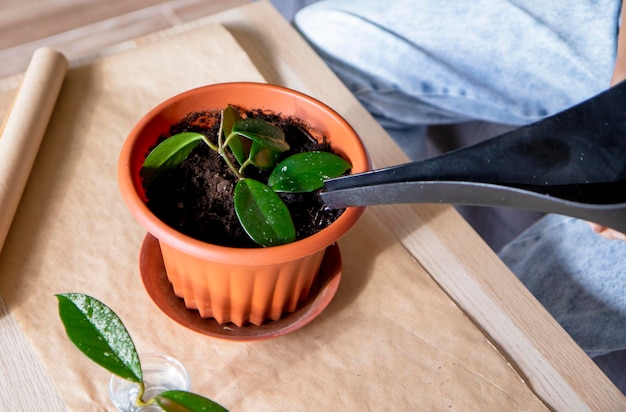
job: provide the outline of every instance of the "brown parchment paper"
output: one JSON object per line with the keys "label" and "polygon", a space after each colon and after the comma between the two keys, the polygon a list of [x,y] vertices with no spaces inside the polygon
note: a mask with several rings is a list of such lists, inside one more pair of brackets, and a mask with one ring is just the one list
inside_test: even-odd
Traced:
{"label": "brown parchment paper", "polygon": [[138,255],[144,232],[127,211],[118,192],[116,177],[117,156],[127,132],[144,113],[170,95],[203,84],[235,80],[264,81],[250,60],[222,25],[210,25],[124,53],[109,56],[69,69],[30,178],[0,258],[0,291],[71,411],[112,410],[107,393],[109,374],[89,361],[70,344],[58,319],[55,293],[74,291],[90,294],[112,307],[126,324],[140,352],[162,352],[179,358],[189,370],[193,390],[212,398],[232,410],[498,410],[541,410],[545,408],[516,372],[377,219],[384,209],[369,208],[355,228],[339,242],[343,260],[343,280],[333,302],[318,318],[304,328],[277,339],[251,343],[236,343],[213,339],[185,329],[161,313],[145,293],[138,272]]}

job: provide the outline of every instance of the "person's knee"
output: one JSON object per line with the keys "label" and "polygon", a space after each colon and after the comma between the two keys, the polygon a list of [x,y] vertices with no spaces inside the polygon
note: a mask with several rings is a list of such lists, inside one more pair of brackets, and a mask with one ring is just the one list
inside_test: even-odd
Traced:
{"label": "person's knee", "polygon": [[342,26],[343,12],[340,8],[332,7],[325,1],[321,1],[308,6],[298,11],[294,17],[293,21],[293,25],[308,42],[319,52],[330,55],[334,54],[334,45],[337,39],[336,35],[338,26]]}
{"label": "person's knee", "polygon": [[379,41],[380,33],[385,32],[385,28],[367,18],[367,14],[372,12],[367,2],[361,3],[333,0],[316,2],[302,9],[294,16],[293,25],[317,52],[327,61],[336,61],[351,67],[360,67],[368,65],[377,57],[382,46]]}

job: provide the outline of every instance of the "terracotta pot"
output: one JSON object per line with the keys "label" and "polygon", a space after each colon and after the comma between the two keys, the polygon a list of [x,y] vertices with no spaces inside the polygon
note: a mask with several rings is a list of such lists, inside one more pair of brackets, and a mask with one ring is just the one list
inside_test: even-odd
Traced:
{"label": "terracotta pot", "polygon": [[182,234],[165,224],[150,211],[145,203],[145,196],[140,180],[140,170],[145,157],[160,135],[168,132],[171,125],[178,122],[191,112],[224,108],[229,103],[252,109],[261,109],[299,118],[311,126],[313,134],[320,133],[326,136],[336,152],[351,162],[353,173],[369,170],[369,159],[360,139],[346,121],[329,107],[306,95],[274,85],[241,82],[216,84],[194,89],[168,99],[146,114],[131,131],[121,151],[118,169],[118,180],[124,200],[137,221],[159,240],[167,275],[176,295],[183,298],[188,308],[197,309],[202,317],[211,317],[222,323],[232,322],[240,327],[249,322],[259,325],[268,320],[277,320],[286,312],[294,311],[300,302],[306,299],[327,247],[337,241],[357,221],[364,208],[348,208],[332,225],[309,237],[290,244],[266,248],[230,248],[206,243]]}

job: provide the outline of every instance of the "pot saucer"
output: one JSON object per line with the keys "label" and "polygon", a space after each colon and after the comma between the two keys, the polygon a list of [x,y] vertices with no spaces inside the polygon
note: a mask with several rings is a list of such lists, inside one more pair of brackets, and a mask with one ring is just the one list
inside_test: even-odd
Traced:
{"label": "pot saucer", "polygon": [[323,259],[319,274],[311,289],[309,299],[303,303],[293,312],[276,321],[270,321],[259,326],[251,324],[239,327],[231,323],[220,324],[213,319],[201,317],[197,311],[186,308],[183,299],[175,295],[171,284],[167,278],[158,240],[152,234],[147,234],[142,245],[140,255],[140,272],[145,289],[157,307],[174,321],[190,329],[202,334],[232,341],[254,341],[278,337],[294,331],[306,325],[319,315],[328,305],[337,291],[341,277],[341,256],[337,244],[328,247]]}

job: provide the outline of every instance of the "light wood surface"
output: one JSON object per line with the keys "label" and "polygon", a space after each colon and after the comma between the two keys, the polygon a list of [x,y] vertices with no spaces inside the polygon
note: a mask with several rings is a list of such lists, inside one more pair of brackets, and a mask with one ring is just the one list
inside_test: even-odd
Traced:
{"label": "light wood surface", "polygon": [[[350,312],[366,306],[365,297],[376,298],[376,305],[387,305],[386,299],[401,299],[376,290],[388,288],[380,280],[389,277],[400,283],[392,291],[405,290],[415,292],[414,305],[406,308],[404,330],[416,336],[415,347],[456,348],[449,341],[461,339],[445,322],[458,322],[468,336],[483,336],[483,342],[466,343],[491,360],[489,365],[473,365],[468,371],[474,375],[505,374],[510,367],[540,402],[553,409],[566,411],[587,410],[617,411],[626,409],[626,401],[621,394],[534,299],[456,212],[450,206],[416,205],[411,206],[389,206],[368,208],[364,221],[346,240],[362,242],[362,248],[341,246],[345,252],[346,269],[370,274],[369,283],[354,277],[348,280],[338,301],[344,309],[329,312],[339,319],[350,319]],[[402,153],[356,100],[293,30],[267,3],[262,2],[222,12],[115,48],[117,50],[147,47],[173,35],[215,23],[223,25],[247,54],[259,73],[266,81],[291,87],[319,98],[340,112],[364,138],[376,168],[406,161]],[[0,304],[0,344],[9,350],[0,354],[0,399],[4,404],[17,405],[13,410],[64,410],[64,401],[57,390],[64,382],[50,381],[50,366],[41,363],[41,341],[30,341],[38,349],[33,349],[13,315]],[[418,385],[414,390],[435,396],[464,392],[457,385],[465,385],[460,381],[448,382],[424,375],[424,370],[405,370],[401,368],[394,372]],[[432,307],[423,307],[430,298],[417,292],[421,287],[430,292],[433,280],[453,300],[436,309],[452,315],[456,304],[463,312],[461,317],[436,319]],[[476,405],[455,405],[463,411],[477,405],[482,410],[526,410],[536,408],[537,404],[492,404],[488,398]],[[384,335],[377,346],[394,362],[403,357],[412,365],[415,349],[407,347],[384,346]],[[364,385],[384,388],[395,377],[392,371],[381,369],[379,375],[372,374]],[[445,357],[467,368],[471,353],[447,353]],[[0,102],[5,102],[15,90],[14,81],[3,81],[4,90],[0,90]],[[16,315],[22,313],[17,296],[3,296]],[[347,328],[363,340],[376,334],[376,324],[371,331]],[[285,345],[298,344],[297,336],[285,341]],[[335,336],[334,340],[351,337],[349,332]],[[430,380],[442,386],[436,390],[428,385]],[[248,394],[248,407],[253,405],[254,394]],[[425,349],[423,362],[432,362]],[[5,262],[14,258],[0,255]],[[491,388],[503,382],[490,382]],[[442,334],[436,334],[440,322]],[[379,258],[373,260],[374,250]]]}
{"label": "light wood surface", "polygon": [[19,73],[25,70],[33,52],[40,47],[49,46],[61,52],[70,60],[90,55],[105,47],[111,46],[123,41],[175,26],[230,8],[249,3],[248,0],[106,0],[0,0],[0,78]]}

